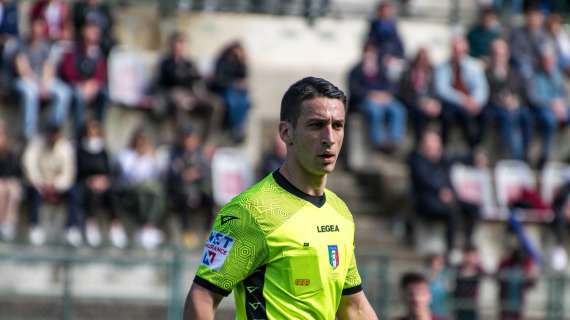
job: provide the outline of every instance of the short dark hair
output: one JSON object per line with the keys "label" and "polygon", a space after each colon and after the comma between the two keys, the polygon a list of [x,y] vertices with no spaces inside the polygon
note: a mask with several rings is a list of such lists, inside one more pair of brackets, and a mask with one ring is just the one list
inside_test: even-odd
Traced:
{"label": "short dark hair", "polygon": [[404,274],[403,274],[400,281],[400,287],[403,291],[404,290],[411,285],[416,284],[423,283],[427,284],[428,283],[427,279],[423,274],[415,272],[409,272]]}
{"label": "short dark hair", "polygon": [[282,99],[281,104],[280,120],[290,122],[295,126],[300,113],[301,105],[303,101],[310,100],[319,97],[324,97],[332,99],[337,99],[342,101],[345,108],[347,100],[345,93],[330,82],[324,79],[316,77],[306,77],[292,84],[285,93]]}
{"label": "short dark hair", "polygon": [[465,253],[474,253],[478,252],[478,250],[477,246],[471,243],[469,243],[464,246],[463,251]]}
{"label": "short dark hair", "polygon": [[168,37],[168,44],[171,45],[172,45],[176,42],[181,41],[185,41],[186,39],[185,35],[181,31],[175,30],[170,33]]}

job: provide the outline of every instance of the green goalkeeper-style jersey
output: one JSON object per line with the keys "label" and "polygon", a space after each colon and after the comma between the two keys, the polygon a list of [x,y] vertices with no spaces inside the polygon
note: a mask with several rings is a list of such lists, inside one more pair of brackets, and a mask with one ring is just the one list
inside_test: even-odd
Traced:
{"label": "green goalkeeper-style jersey", "polygon": [[275,171],[235,198],[221,209],[215,220],[213,228],[208,238],[194,282],[216,293],[227,296],[233,289],[235,298],[237,319],[334,319],[342,295],[354,294],[361,291],[361,279],[357,269],[354,251],[354,236],[355,228],[352,216],[345,203],[329,189],[320,197],[310,196],[297,189],[279,173]]}

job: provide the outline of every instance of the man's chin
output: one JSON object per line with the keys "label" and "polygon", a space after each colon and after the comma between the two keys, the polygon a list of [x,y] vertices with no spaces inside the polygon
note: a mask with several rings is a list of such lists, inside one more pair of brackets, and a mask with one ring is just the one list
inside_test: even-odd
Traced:
{"label": "man's chin", "polygon": [[329,174],[333,172],[335,168],[336,163],[330,163],[332,164],[327,164],[321,167],[321,170],[323,174]]}

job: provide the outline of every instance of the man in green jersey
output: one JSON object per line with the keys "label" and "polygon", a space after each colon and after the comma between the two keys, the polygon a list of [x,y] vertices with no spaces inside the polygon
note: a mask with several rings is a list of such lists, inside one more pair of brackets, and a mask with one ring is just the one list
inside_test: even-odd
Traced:
{"label": "man in green jersey", "polygon": [[342,319],[378,319],[363,292],[354,254],[354,236],[355,228],[352,216],[345,203],[331,191],[325,188],[327,175],[333,171],[343,141],[346,106],[346,97],[342,91],[324,79],[309,77],[292,84],[282,99],[279,133],[287,148],[287,157],[282,167],[236,197],[220,210],[206,244],[199,268],[187,298],[184,319],[214,319],[215,310],[222,298],[234,290],[237,319]]}

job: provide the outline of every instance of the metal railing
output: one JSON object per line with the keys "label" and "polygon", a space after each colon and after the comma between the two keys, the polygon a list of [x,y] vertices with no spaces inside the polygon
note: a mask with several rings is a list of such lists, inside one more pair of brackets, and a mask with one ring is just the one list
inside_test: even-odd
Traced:
{"label": "metal railing", "polygon": [[[81,281],[89,281],[82,277],[78,277],[74,270],[99,264],[111,265],[120,268],[147,266],[157,273],[165,270],[166,280],[159,287],[166,291],[165,299],[159,298],[161,307],[165,305],[167,320],[180,320],[182,313],[189,271],[196,269],[198,253],[181,250],[173,247],[151,252],[131,250],[122,251],[85,249],[72,249],[64,247],[46,247],[40,248],[14,245],[0,248],[0,268],[12,263],[18,266],[27,266],[41,264],[49,264],[62,273],[59,279],[60,290],[52,290],[45,298],[57,298],[60,303],[49,304],[50,312],[58,312],[58,319],[70,320],[83,313],[77,311],[82,302],[89,301],[84,294],[73,291]],[[357,258],[364,289],[375,310],[385,318],[390,318],[399,313],[401,304],[398,286],[398,278],[403,270],[395,270],[393,261],[390,257],[371,252],[362,252]],[[535,286],[527,292],[527,304],[532,315],[549,320],[558,320],[567,319],[569,310],[566,306],[569,296],[570,278],[568,274],[556,273],[540,274],[535,281]],[[484,298],[480,301],[467,301],[465,305],[476,305],[484,319],[494,319],[500,312],[499,300]],[[26,293],[21,290],[8,290],[2,287],[0,282],[0,303],[7,293],[27,309],[34,309],[36,305],[33,299],[29,303],[27,298],[38,298],[43,295]],[[122,306],[123,301],[148,301],[133,289],[121,295],[121,300],[112,300],[112,305]],[[461,307],[461,301],[454,301],[451,291],[447,304],[452,314],[455,307]],[[487,277],[481,281],[496,287],[494,292],[498,292],[498,278]],[[118,295],[115,291],[99,292],[99,296],[109,299]],[[410,262],[410,268],[416,268],[415,263]],[[39,314],[40,319],[46,318]],[[402,265],[401,261],[396,265]]]}
{"label": "metal railing", "polygon": [[[62,283],[60,295],[62,302],[61,319],[66,320],[72,319],[74,304],[76,297],[72,289],[76,280],[72,276],[73,269],[79,266],[98,264],[106,264],[118,267],[128,267],[146,265],[151,266],[155,269],[161,269],[166,270],[168,279],[167,290],[167,320],[177,320],[181,318],[185,295],[182,285],[182,274],[184,267],[184,251],[175,248],[162,250],[158,253],[151,254],[143,252],[133,253],[123,252],[118,254],[104,253],[100,251],[71,249],[67,247],[55,247],[33,248],[22,246],[14,246],[7,250],[0,250],[0,265],[8,263],[28,264],[51,264],[60,269],[62,275],[61,279]],[[0,293],[4,293],[1,287]]]}

